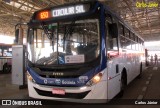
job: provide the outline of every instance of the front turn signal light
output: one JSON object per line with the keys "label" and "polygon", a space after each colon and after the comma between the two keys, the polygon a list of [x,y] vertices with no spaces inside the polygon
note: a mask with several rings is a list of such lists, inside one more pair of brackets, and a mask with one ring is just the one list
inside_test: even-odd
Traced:
{"label": "front turn signal light", "polygon": [[31,81],[33,81],[33,79],[31,75],[27,72],[27,79]]}

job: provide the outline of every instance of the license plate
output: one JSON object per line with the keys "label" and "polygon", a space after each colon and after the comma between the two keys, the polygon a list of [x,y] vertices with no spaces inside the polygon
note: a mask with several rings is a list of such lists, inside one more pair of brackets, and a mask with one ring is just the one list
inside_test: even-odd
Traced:
{"label": "license plate", "polygon": [[66,95],[65,94],[65,90],[61,89],[54,89],[56,88],[52,89],[52,94]]}

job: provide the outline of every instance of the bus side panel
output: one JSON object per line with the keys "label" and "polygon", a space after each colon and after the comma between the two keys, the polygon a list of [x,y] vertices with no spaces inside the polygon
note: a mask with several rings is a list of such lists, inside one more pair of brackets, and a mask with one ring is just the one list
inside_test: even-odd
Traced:
{"label": "bus side panel", "polygon": [[144,59],[141,59],[142,65],[142,73],[144,71],[146,67],[145,60],[145,52],[143,50],[141,53],[141,57]]}
{"label": "bus side panel", "polygon": [[136,68],[135,73],[135,77],[137,77],[140,73],[141,60],[139,52],[137,50],[137,52],[134,57],[135,61],[135,66]]}
{"label": "bus side panel", "polygon": [[139,54],[137,53],[139,52],[133,52],[128,54],[126,53],[122,53],[121,64],[122,68],[125,68],[127,72],[127,84],[128,84],[140,74],[140,67],[142,60],[141,62],[141,58]]}
{"label": "bus side panel", "polygon": [[0,72],[3,68],[3,64],[2,66],[3,63],[1,58],[0,61]]}
{"label": "bus side panel", "polygon": [[107,63],[108,69],[107,67],[108,71],[108,99],[111,99],[117,95],[120,91],[120,79],[121,77],[120,72],[116,73],[116,65],[119,64],[120,58],[121,57],[118,57],[114,58]]}
{"label": "bus side panel", "polygon": [[87,98],[90,99],[105,99],[106,101],[107,97],[107,68],[106,68],[102,71],[104,72],[103,76],[101,80],[102,81],[97,84],[96,83],[93,89],[92,88],[93,92],[92,90],[92,96],[91,97],[93,98]]}
{"label": "bus side panel", "polygon": [[128,80],[128,84],[130,82],[137,77],[140,73],[140,67],[142,62],[142,71],[143,69],[144,64],[143,66],[143,60],[142,59],[144,58],[141,57],[139,52],[137,51],[136,51],[132,53],[132,57],[130,61],[131,62],[131,66],[128,71],[130,79],[129,77]]}
{"label": "bus side panel", "polygon": [[137,63],[136,58],[136,54],[135,56],[136,53],[132,51],[130,51],[132,52],[128,54],[126,60],[127,58],[127,63],[125,67],[127,67],[127,80],[129,84],[137,75],[138,71],[137,66],[138,68],[139,63]]}
{"label": "bus side panel", "polygon": [[[133,69],[131,69],[132,67],[131,60],[130,62],[130,57],[129,56],[131,55],[126,52],[122,52],[121,55],[121,68],[124,68],[126,69],[127,77],[127,84],[131,81],[132,77],[133,77],[131,72],[129,72]],[[119,72],[123,72],[123,69],[122,70]]]}

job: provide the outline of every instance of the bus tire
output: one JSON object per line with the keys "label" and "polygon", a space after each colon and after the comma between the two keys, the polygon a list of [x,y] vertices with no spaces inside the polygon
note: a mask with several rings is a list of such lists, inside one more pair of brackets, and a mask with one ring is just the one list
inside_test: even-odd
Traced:
{"label": "bus tire", "polygon": [[6,63],[3,65],[3,73],[7,73],[11,72],[11,66]]}
{"label": "bus tire", "polygon": [[137,78],[140,79],[142,76],[142,64],[141,62],[140,68],[140,72]]}
{"label": "bus tire", "polygon": [[123,97],[125,88],[126,88],[127,83],[127,79],[126,72],[122,72],[121,80],[120,85],[120,91],[118,95],[119,98]]}

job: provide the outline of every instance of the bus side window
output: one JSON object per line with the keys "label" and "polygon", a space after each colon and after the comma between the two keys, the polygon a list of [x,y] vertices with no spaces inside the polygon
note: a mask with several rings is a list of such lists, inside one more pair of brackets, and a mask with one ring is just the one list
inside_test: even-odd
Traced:
{"label": "bus side window", "polygon": [[123,25],[119,23],[119,30],[120,38],[120,42],[121,48],[125,48],[125,44],[126,40],[124,36],[124,26]]}
{"label": "bus side window", "polygon": [[118,32],[117,24],[115,23],[111,24],[108,24],[109,33],[108,38],[109,36],[109,42],[111,47],[109,48],[113,50],[118,50],[118,46],[117,42]]}
{"label": "bus side window", "polygon": [[120,36],[124,36],[124,26],[123,25],[119,23],[119,32]]}
{"label": "bus side window", "polygon": [[2,49],[0,47],[0,56],[2,56]]}
{"label": "bus side window", "polygon": [[125,37],[130,38],[130,33],[128,29],[126,27],[125,29]]}
{"label": "bus side window", "polygon": [[122,36],[120,36],[120,40],[121,48],[125,48],[126,40],[127,39]]}
{"label": "bus side window", "polygon": [[130,39],[134,41],[134,36],[132,32],[130,32]]}
{"label": "bus side window", "polygon": [[127,38],[125,38],[124,47],[126,49],[131,49],[131,40],[130,40]]}

